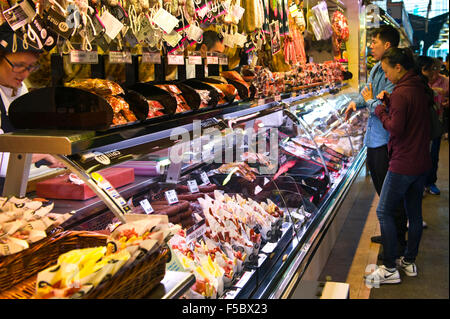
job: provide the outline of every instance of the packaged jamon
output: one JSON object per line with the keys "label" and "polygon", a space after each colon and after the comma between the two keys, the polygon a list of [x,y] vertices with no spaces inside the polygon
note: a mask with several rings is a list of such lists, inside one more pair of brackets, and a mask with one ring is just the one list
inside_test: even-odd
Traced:
{"label": "packaged jamon", "polygon": [[65,84],[64,86],[77,88],[86,90],[96,94],[104,96],[113,95],[124,94],[123,88],[118,84],[112,81],[101,79],[84,79],[82,80],[74,80],[70,82]]}
{"label": "packaged jamon", "polygon": [[208,107],[211,99],[210,92],[207,90],[200,90],[196,89],[195,91],[198,93],[201,99],[201,103],[199,107],[199,109]]}
{"label": "packaged jamon", "polygon": [[47,236],[47,231],[51,228],[60,225],[70,217],[70,214],[58,214],[50,213],[55,205],[49,201],[41,200],[32,200],[28,198],[18,198],[14,197],[8,198],[0,197],[0,256],[4,256],[13,254],[29,248],[30,244],[34,243]]}

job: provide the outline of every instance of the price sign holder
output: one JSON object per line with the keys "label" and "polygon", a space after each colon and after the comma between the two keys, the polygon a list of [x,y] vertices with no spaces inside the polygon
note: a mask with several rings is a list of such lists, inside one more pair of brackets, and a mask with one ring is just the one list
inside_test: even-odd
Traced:
{"label": "price sign holder", "polygon": [[199,192],[199,188],[197,183],[196,180],[188,180],[187,183],[188,186],[190,191],[192,194],[197,193]]}
{"label": "price sign holder", "polygon": [[140,200],[140,205],[144,210],[146,214],[150,214],[154,211],[151,205],[148,200],[149,199],[145,199],[141,201]]}
{"label": "price sign holder", "polygon": [[179,202],[176,191],[174,190],[169,190],[164,193],[167,201],[169,204],[170,205],[175,204]]}

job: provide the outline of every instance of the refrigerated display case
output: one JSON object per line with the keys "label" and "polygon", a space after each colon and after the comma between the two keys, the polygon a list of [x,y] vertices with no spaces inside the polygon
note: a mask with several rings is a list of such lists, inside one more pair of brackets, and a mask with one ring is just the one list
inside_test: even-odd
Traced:
{"label": "refrigerated display case", "polygon": [[[97,196],[83,201],[55,199],[54,213],[72,212],[73,216],[62,225],[65,229],[84,230],[104,230],[124,220],[124,215],[132,211],[136,213],[158,212],[157,205],[151,204],[165,199],[170,205],[172,190],[177,191],[176,201],[189,201],[190,213],[168,219],[183,226],[185,236],[191,235],[190,246],[191,254],[205,241],[240,260],[239,267],[234,267],[221,287],[211,296],[219,298],[288,298],[300,279],[323,234],[332,221],[365,161],[365,149],[362,142],[367,114],[363,109],[355,113],[345,122],[344,111],[348,103],[357,93],[344,85],[307,92],[284,94],[277,98],[245,102],[222,108],[199,110],[161,122],[154,121],[102,131],[24,130],[0,136],[0,151],[12,152],[4,194],[25,196],[27,170],[31,153],[47,153],[56,155],[77,177],[91,188]],[[202,297],[198,289],[199,278],[184,279],[179,287],[169,278],[175,269],[172,260],[168,263],[167,282],[171,282],[170,296],[191,298]],[[101,176],[102,170],[112,166],[134,168],[134,182],[116,189]],[[236,215],[204,208],[233,203],[245,215],[241,221]],[[251,220],[252,210],[262,206],[275,208],[262,220]],[[172,256],[184,257],[173,244]],[[191,191],[192,184],[203,187],[203,191]],[[196,238],[192,237],[200,227],[203,231]],[[182,161],[173,160],[177,155]]]}

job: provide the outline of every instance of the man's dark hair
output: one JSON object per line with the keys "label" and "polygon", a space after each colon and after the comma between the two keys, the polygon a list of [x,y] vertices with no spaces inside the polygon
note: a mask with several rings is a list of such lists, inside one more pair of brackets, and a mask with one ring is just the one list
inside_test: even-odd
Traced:
{"label": "man's dark hair", "polygon": [[207,50],[211,50],[217,42],[222,42],[223,40],[222,36],[216,32],[211,30],[207,30],[209,31],[205,31],[202,36],[202,42],[197,44],[196,49],[196,50],[200,50],[201,46],[204,44],[206,45],[207,49]]}
{"label": "man's dark hair", "polygon": [[400,40],[400,35],[397,29],[396,29],[390,25],[383,25],[376,29],[375,29],[372,35],[374,38],[378,35],[379,39],[385,43],[388,42],[390,43],[391,47],[395,48],[398,47]]}

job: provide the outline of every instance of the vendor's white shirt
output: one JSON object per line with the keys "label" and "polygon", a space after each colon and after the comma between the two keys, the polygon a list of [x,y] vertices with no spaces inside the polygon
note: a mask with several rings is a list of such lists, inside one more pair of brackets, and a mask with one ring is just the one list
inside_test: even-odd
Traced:
{"label": "vendor's white shirt", "polygon": [[[28,92],[27,88],[23,82],[22,85],[17,91],[16,95],[13,96],[13,89],[0,85],[0,95],[4,105],[7,112],[9,111],[10,104],[17,98],[27,93]],[[8,164],[9,157],[9,153],[0,153],[0,177],[5,177],[6,175]],[[0,120],[0,134],[4,133],[1,127],[1,117]]]}

